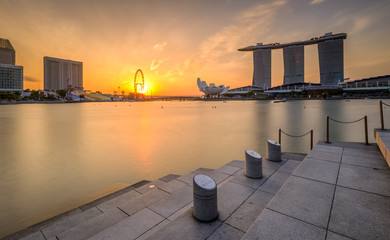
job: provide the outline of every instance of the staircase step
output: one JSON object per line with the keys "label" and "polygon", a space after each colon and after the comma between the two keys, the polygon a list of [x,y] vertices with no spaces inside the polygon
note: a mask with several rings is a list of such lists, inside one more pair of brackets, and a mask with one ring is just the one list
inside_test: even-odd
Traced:
{"label": "staircase step", "polygon": [[73,227],[62,233],[57,235],[58,240],[79,240],[86,239],[93,236],[102,231],[112,226],[118,222],[129,216],[117,208],[113,208],[113,209],[102,214],[78,225]]}
{"label": "staircase step", "polygon": [[109,239],[122,240],[135,239],[158,224],[165,219],[161,216],[146,208],[142,210],[110,227],[88,239],[91,239],[89,240]]}
{"label": "staircase step", "polygon": [[111,210],[116,207],[137,197],[141,195],[141,194],[134,190],[131,191],[109,200],[97,206],[98,209],[104,212],[110,211]]}
{"label": "staircase step", "polygon": [[165,192],[158,189],[152,189],[154,190],[148,192],[128,201],[125,203],[118,206],[118,208],[119,208],[125,212],[130,216],[146,207],[155,202],[158,201],[163,198],[168,196],[169,194]]}
{"label": "staircase step", "polygon": [[96,208],[91,208],[89,209],[76,215],[72,215],[59,221],[54,224],[42,229],[42,233],[43,233],[46,239],[48,239],[69,229],[77,225],[95,217],[101,214],[102,214],[102,212]]}

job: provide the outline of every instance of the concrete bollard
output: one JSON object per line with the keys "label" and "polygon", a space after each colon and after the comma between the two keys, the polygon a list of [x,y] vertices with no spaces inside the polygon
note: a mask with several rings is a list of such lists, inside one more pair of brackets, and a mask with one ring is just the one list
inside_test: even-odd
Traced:
{"label": "concrete bollard", "polygon": [[273,161],[277,162],[281,161],[281,145],[278,143],[272,140],[268,140],[267,143],[267,158],[269,161]]}
{"label": "concrete bollard", "polygon": [[250,150],[246,150],[245,153],[245,159],[246,157],[245,166],[245,175],[250,178],[262,178],[262,156],[258,153],[254,151]]}
{"label": "concrete bollard", "polygon": [[216,219],[218,215],[217,202],[217,185],[215,181],[210,177],[205,175],[200,174],[193,177],[193,215],[197,220],[204,221],[210,221]]}

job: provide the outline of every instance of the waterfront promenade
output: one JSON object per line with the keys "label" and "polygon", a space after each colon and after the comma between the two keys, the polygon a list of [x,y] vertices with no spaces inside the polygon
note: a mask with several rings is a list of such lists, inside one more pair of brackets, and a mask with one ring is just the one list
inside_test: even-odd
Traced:
{"label": "waterfront promenade", "polygon": [[[215,170],[201,168],[182,176],[170,175],[151,182],[144,181],[106,197],[87,204],[67,213],[10,236],[5,239],[227,239],[390,239],[390,170],[376,144],[365,145],[361,143],[352,143],[342,142],[327,144],[319,142],[308,155],[284,153],[281,162],[270,162],[263,158],[263,179],[249,179],[244,174],[244,161],[234,160]],[[218,205],[219,215],[217,220],[207,223],[197,222],[192,215],[192,178],[197,174],[205,174],[211,176],[218,183]],[[378,135],[382,139],[389,139],[390,132],[383,131]]]}

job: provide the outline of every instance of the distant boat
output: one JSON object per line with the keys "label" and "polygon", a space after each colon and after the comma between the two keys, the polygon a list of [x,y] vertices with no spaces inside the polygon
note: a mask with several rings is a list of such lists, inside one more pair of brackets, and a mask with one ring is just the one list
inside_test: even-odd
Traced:
{"label": "distant boat", "polygon": [[288,100],[284,99],[281,99],[283,100],[276,100],[272,103],[276,103],[285,102]]}

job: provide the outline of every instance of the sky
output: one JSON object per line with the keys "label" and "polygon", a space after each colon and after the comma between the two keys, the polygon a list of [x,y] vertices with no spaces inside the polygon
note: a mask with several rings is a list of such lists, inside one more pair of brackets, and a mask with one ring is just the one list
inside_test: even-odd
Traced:
{"label": "sky", "polygon": [[[73,60],[83,62],[83,72],[84,89],[111,93],[119,88],[127,93],[133,90],[134,76],[138,68],[144,72],[147,94],[157,95],[198,96],[202,94],[197,88],[196,79],[200,78],[208,83],[223,84],[232,88],[251,85],[253,74],[253,57],[251,52],[240,52],[236,49],[259,43],[289,42],[309,39],[320,36],[327,32],[340,33],[345,32],[348,36],[344,43],[344,77],[352,80],[390,74],[390,0],[280,0],[276,1],[246,0],[98,0],[91,1],[74,0],[0,0],[0,38],[9,39],[16,51],[16,65],[24,66],[24,89],[43,89],[43,57],[47,56]],[[319,70],[317,45],[305,46],[305,82],[319,83]],[[280,49],[272,51],[272,86],[282,85],[283,80],[283,53]]]}

